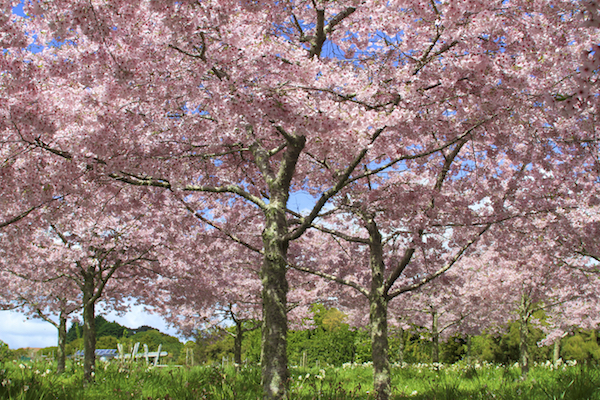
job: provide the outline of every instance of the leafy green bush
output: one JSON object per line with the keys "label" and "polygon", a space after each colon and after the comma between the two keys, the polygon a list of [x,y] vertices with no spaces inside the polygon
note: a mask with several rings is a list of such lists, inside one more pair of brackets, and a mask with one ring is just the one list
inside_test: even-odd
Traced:
{"label": "leafy green bush", "polygon": [[589,361],[596,361],[600,360],[600,347],[598,344],[595,331],[579,330],[564,338],[561,343],[562,346],[561,353],[562,358],[566,360]]}

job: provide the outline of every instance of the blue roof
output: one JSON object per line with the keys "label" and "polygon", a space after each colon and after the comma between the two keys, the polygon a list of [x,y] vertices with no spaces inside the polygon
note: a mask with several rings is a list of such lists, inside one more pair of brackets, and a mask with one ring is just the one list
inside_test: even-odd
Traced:
{"label": "blue roof", "polygon": [[[95,351],[95,355],[98,356],[115,356],[118,354],[117,349],[96,349]],[[76,356],[82,356],[84,355],[84,351],[80,350],[75,353]]]}

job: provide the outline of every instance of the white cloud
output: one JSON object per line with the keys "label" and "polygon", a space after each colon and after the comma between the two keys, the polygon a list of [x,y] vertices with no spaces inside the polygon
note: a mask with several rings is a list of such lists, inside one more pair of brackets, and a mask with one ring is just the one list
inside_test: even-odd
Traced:
{"label": "white cloud", "polygon": [[26,315],[11,311],[0,311],[0,319],[2,322],[0,325],[0,340],[8,344],[10,349],[15,349],[23,347],[48,347],[57,345],[57,329],[49,323],[38,319],[26,319]]}

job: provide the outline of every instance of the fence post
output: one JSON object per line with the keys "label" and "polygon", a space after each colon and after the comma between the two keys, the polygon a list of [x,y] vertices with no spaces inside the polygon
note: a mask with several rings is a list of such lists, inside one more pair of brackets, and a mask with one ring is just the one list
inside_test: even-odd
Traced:
{"label": "fence post", "polygon": [[138,352],[140,343],[138,342],[136,342],[132,351],[131,358],[131,363],[133,363],[134,362]]}
{"label": "fence post", "polygon": [[150,364],[149,363],[149,354],[148,356],[149,350],[148,345],[145,343],[143,344],[144,348],[144,357],[146,361],[146,365]]}
{"label": "fence post", "polygon": [[157,366],[159,362],[160,354],[162,346],[162,344],[159,344],[158,348],[157,355],[154,361],[154,366]]}

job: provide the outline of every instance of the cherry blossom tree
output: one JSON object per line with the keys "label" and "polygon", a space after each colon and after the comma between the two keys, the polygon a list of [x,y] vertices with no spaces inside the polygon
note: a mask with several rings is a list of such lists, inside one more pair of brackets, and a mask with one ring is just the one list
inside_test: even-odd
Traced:
{"label": "cherry blossom tree", "polygon": [[[59,334],[66,333],[60,330],[66,327],[66,316],[77,309],[82,311],[84,323],[83,327],[84,349],[84,381],[93,380],[95,361],[95,329],[94,324],[96,305],[101,301],[118,309],[123,300],[136,294],[136,288],[155,276],[157,260],[153,254],[161,237],[143,216],[148,211],[141,208],[140,197],[127,197],[122,190],[101,192],[100,188],[95,188],[92,198],[70,196],[60,201],[62,205],[44,218],[34,222],[26,221],[12,225],[2,233],[2,268],[27,282],[26,290],[18,289],[12,294],[26,302],[25,306],[46,320],[45,307],[59,314]],[[120,214],[128,200],[130,207],[127,214]]]}
{"label": "cherry blossom tree", "polygon": [[[339,194],[328,214],[312,225],[320,233],[302,247],[318,249],[316,253],[330,256],[313,257],[312,252],[299,251],[292,265],[297,269],[347,286],[363,295],[368,301],[374,372],[375,390],[380,398],[388,398],[390,394],[390,368],[388,358],[387,328],[389,303],[400,295],[419,289],[437,279],[439,285],[420,293],[422,300],[415,296],[403,296],[402,300],[410,303],[399,308],[407,310],[425,306],[432,314],[434,345],[440,332],[439,319],[442,309],[438,305],[452,297],[453,278],[442,276],[457,264],[489,230],[502,232],[502,226],[550,212],[569,203],[568,191],[561,182],[554,182],[544,175],[537,159],[542,159],[545,149],[532,141],[517,148],[490,143],[487,129],[479,127],[458,142],[430,156],[425,164],[420,158],[404,161],[402,168],[386,170],[384,175],[373,175]],[[447,325],[453,325],[467,314],[466,309],[462,316]]]}
{"label": "cherry blossom tree", "polygon": [[457,332],[474,333],[470,331],[466,332],[462,325],[478,307],[473,304],[471,294],[461,293],[461,289],[465,283],[463,269],[457,266],[427,285],[406,294],[394,302],[390,307],[390,316],[415,326],[427,327],[431,335],[431,361],[435,363],[440,362],[440,351],[439,346],[440,338],[446,339],[453,334]]}
{"label": "cherry blossom tree", "polygon": [[[168,275],[161,271],[161,277],[152,284],[144,294],[138,297],[139,301],[152,307],[187,336],[191,336],[199,329],[208,329],[216,327],[234,338],[234,359],[237,366],[242,363],[242,344],[245,333],[259,328],[262,318],[259,271],[262,258],[260,224],[257,229],[256,212],[237,213],[238,220],[230,214],[226,220],[222,216],[228,212],[227,207],[212,208],[210,214],[197,210],[188,202],[183,202],[192,216],[196,219],[185,236],[170,246],[170,251],[177,254],[169,262]],[[311,304],[315,299],[311,293],[312,287],[299,273],[290,272],[288,276],[290,291],[288,295],[288,319],[298,327],[302,327]],[[188,251],[195,244],[198,253]],[[203,203],[195,207],[205,207]],[[205,238],[199,243],[199,237]]]}
{"label": "cherry blossom tree", "polygon": [[[530,327],[537,326],[546,332],[547,336],[540,344],[551,344],[575,327],[594,329],[598,327],[598,275],[576,268],[563,262],[564,248],[551,246],[544,242],[552,242],[551,238],[542,235],[532,227],[521,231],[522,226],[511,226],[511,234],[505,234],[495,243],[480,253],[464,261],[479,268],[476,277],[480,287],[479,306],[486,316],[483,323],[490,327],[499,328],[502,319],[519,322],[520,362],[523,376],[530,370],[528,342]],[[534,314],[542,310],[546,317],[542,320],[537,319]],[[511,246],[501,242],[507,240],[513,241]]]}
{"label": "cherry blossom tree", "polygon": [[[17,276],[14,271],[10,272],[4,265],[1,269],[2,279],[2,285],[0,298],[4,309],[17,310],[24,312],[30,317],[42,319],[55,327],[58,333],[58,343],[56,356],[57,364],[57,374],[64,373],[66,362],[66,346],[67,322],[72,314],[81,310],[81,305],[78,299],[77,289],[70,280],[62,278],[46,280],[32,279],[33,274]],[[4,259],[3,265],[8,261]]]}
{"label": "cherry blossom tree", "polygon": [[[13,184],[32,183],[26,197],[71,193],[70,183],[76,175],[91,181],[110,179],[131,185],[157,187],[181,200],[187,196],[200,200],[229,205],[232,213],[251,205],[260,215],[263,325],[263,398],[285,398],[288,379],[286,349],[288,280],[286,276],[290,244],[301,237],[340,191],[366,184],[367,178],[390,169],[401,170],[407,160],[420,160],[416,170],[425,173],[430,165],[439,173],[440,160],[477,137],[489,145],[470,162],[463,162],[463,170],[475,169],[487,157],[497,160],[496,148],[509,154],[507,165],[524,165],[534,142],[542,149],[531,154],[561,181],[575,172],[585,172],[593,163],[574,167],[569,161],[583,152],[581,144],[596,141],[594,128],[597,55],[592,50],[597,38],[597,9],[594,2],[467,1],[459,4],[415,1],[298,1],[276,2],[220,1],[82,1],[25,2],[27,17],[19,19],[7,13],[16,2],[2,1],[3,56],[0,60],[2,158],[10,159],[9,170],[24,173]],[[292,222],[286,208],[291,194],[304,190],[317,198],[313,207]],[[500,172],[480,190],[492,191],[508,182]],[[35,40],[44,50],[34,54],[24,48]],[[30,200],[12,216],[38,203]],[[15,190],[11,184],[2,191]]]}
{"label": "cherry blossom tree", "polygon": [[[195,242],[201,234],[209,235],[213,238],[205,242],[206,246],[200,254],[191,253],[187,250],[191,244],[186,242],[176,244],[183,254],[173,260],[179,264],[175,269],[171,264],[171,274],[163,275],[152,284],[143,296],[138,296],[138,301],[151,306],[184,335],[191,336],[199,329],[219,328],[234,338],[234,358],[237,365],[241,364],[241,353],[244,334],[250,330],[259,329],[261,320],[260,281],[258,274],[260,263],[260,254],[233,242],[226,236],[204,231],[190,236]],[[227,329],[232,323],[235,328],[233,332]]]}

